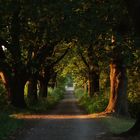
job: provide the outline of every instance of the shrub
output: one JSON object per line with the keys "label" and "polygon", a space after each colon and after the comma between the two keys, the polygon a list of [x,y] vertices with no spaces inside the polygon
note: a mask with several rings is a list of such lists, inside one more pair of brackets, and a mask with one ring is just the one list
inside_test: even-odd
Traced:
{"label": "shrub", "polygon": [[100,112],[104,111],[108,103],[108,99],[103,95],[97,96],[93,96],[95,97],[91,98],[86,95],[79,100],[80,105],[84,106],[88,113],[93,113]]}
{"label": "shrub", "polygon": [[5,106],[7,105],[7,97],[6,90],[4,86],[0,80],[0,109],[1,109]]}
{"label": "shrub", "polygon": [[129,112],[131,116],[131,117],[135,118],[138,113],[138,112],[140,109],[140,94],[139,94],[135,92],[129,92],[128,97],[128,98]]}
{"label": "shrub", "polygon": [[48,90],[48,94],[47,98],[39,98],[38,102],[35,104],[29,105],[30,110],[32,110],[34,112],[43,112],[48,110],[54,107],[63,97],[64,93],[64,89],[62,88],[57,88],[53,89],[49,88]]}
{"label": "shrub", "polygon": [[75,89],[74,93],[76,97],[76,98],[80,99],[84,94],[84,92],[83,88],[77,88],[79,89]]}
{"label": "shrub", "polygon": [[5,113],[0,113],[0,140],[4,140],[7,139],[7,138],[11,133],[16,131],[16,130],[20,128],[24,125],[24,121],[22,120],[15,119],[10,117],[9,114],[10,113],[7,113],[3,112]]}
{"label": "shrub", "polygon": [[91,98],[87,95],[89,94],[84,94],[82,89],[76,89],[75,92],[76,97],[79,99],[79,105],[85,108],[88,113],[93,113],[100,112],[104,111],[108,103],[108,98],[103,95],[104,94],[97,96],[93,96],[93,98]]}

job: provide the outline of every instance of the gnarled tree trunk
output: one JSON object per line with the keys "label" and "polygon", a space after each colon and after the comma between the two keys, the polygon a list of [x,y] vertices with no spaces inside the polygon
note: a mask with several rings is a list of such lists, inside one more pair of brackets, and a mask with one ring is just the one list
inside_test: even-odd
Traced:
{"label": "gnarled tree trunk", "polygon": [[113,112],[118,114],[121,115],[128,115],[127,97],[127,82],[126,69],[124,65],[119,62],[115,62],[115,61],[110,64],[110,96],[109,103],[105,111],[109,113]]}

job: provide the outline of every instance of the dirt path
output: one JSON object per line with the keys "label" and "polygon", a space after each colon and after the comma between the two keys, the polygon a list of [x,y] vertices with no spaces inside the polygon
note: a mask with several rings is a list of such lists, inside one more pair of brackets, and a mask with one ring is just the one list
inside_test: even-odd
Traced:
{"label": "dirt path", "polygon": [[96,118],[91,118],[90,115],[86,115],[84,111],[78,108],[76,99],[74,97],[71,91],[67,91],[65,95],[65,98],[60,102],[56,108],[47,115],[36,115],[24,116],[25,118],[30,120],[30,126],[20,134],[17,136],[16,140],[96,140],[96,137],[100,134],[105,132],[105,128],[103,124],[101,124],[100,120]]}

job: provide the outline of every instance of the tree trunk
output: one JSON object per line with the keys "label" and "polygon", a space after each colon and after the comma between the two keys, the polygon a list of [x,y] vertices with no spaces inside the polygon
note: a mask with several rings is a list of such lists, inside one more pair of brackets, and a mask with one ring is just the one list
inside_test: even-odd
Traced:
{"label": "tree trunk", "polygon": [[10,88],[8,88],[10,100],[12,105],[17,106],[15,107],[25,108],[26,106],[26,104],[24,98],[24,90],[25,82],[20,81],[20,77],[16,77],[12,80],[14,81],[9,82],[11,83],[8,87]]}
{"label": "tree trunk", "polygon": [[2,74],[3,79],[2,80],[4,84],[8,94],[8,98],[11,104],[15,106],[15,107],[19,107],[22,108],[26,107],[26,104],[24,98],[24,87],[26,82],[25,82],[26,80],[22,77],[18,75],[19,76],[10,76],[10,74],[6,73],[3,72],[3,76]]}
{"label": "tree trunk", "polygon": [[28,87],[28,98],[31,102],[32,103],[36,103],[38,101],[37,90],[37,79],[36,78],[32,78],[29,80]]}
{"label": "tree trunk", "polygon": [[[138,0],[133,1],[131,0],[124,0],[126,3],[129,14],[133,19],[133,20],[135,27],[135,31],[140,38],[140,18],[139,14],[136,14],[140,12],[140,1]],[[137,120],[133,127],[129,129],[129,130],[125,132],[125,134],[130,135],[132,134],[130,133],[139,134],[140,132],[140,111],[139,114],[137,116]]]}
{"label": "tree trunk", "polygon": [[51,81],[50,86],[53,90],[56,86],[56,83],[57,73],[55,72],[54,71],[51,77]]}
{"label": "tree trunk", "polygon": [[98,73],[94,72],[94,76],[93,79],[94,85],[93,83],[94,87],[94,93],[98,95],[99,93],[99,77],[100,77]]}
{"label": "tree trunk", "polygon": [[91,97],[92,98],[94,94],[94,80],[93,82],[94,76],[92,72],[89,72],[88,86],[88,93],[89,97]]}
{"label": "tree trunk", "polygon": [[94,95],[99,93],[99,76],[96,72],[92,71],[89,72],[88,86],[88,93],[89,97],[93,97]]}
{"label": "tree trunk", "polygon": [[48,81],[42,80],[40,82],[40,87],[39,91],[40,95],[39,93],[40,97],[47,97],[48,95]]}
{"label": "tree trunk", "polygon": [[127,97],[127,82],[126,69],[124,65],[121,65],[121,63],[111,63],[110,66],[110,96],[109,103],[105,111],[109,113],[113,112],[118,114],[119,115],[128,115]]}
{"label": "tree trunk", "polygon": [[83,84],[84,93],[86,94],[88,90],[87,83],[86,79]]}

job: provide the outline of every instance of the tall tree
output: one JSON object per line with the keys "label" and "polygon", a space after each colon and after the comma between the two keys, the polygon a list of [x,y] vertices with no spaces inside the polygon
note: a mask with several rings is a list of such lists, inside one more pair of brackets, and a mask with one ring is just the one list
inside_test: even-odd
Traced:
{"label": "tall tree", "polygon": [[[136,37],[136,38],[140,38],[140,25],[139,27],[140,23],[140,18],[138,14],[139,12],[140,14],[140,1],[138,0],[133,1],[131,0],[124,0],[125,2],[130,16],[132,17],[135,29]],[[137,119],[133,127],[131,128],[127,131],[121,134],[121,135],[125,136],[132,135],[138,135],[140,131],[140,111],[137,116]],[[138,40],[140,39],[137,39],[135,43],[136,43],[136,47],[138,45],[140,45]]]}
{"label": "tall tree", "polygon": [[82,52],[81,52],[80,48],[78,48],[79,52],[78,50],[80,56],[84,63],[87,68],[88,76],[88,93],[90,97],[92,97],[96,94],[99,94],[99,72],[100,74],[99,70],[99,66],[98,63],[97,58],[93,50],[93,46],[89,46],[88,48],[87,46],[87,54],[86,58]]}
{"label": "tall tree", "polygon": [[[11,101],[12,104],[16,106],[23,107],[25,106],[24,95],[24,86],[26,82],[27,78],[27,74],[25,66],[23,63],[21,53],[20,39],[21,23],[20,13],[21,11],[20,3],[19,3],[16,1],[14,1],[15,6],[10,3],[10,7],[11,6],[14,8],[12,12],[10,25],[9,32],[11,39],[8,43],[7,41],[9,40],[0,39],[0,43],[1,47],[4,46],[9,51],[11,56],[10,60],[12,63],[7,62],[7,56],[3,57],[3,61],[1,63],[1,70],[3,73],[7,82],[6,83],[6,87],[8,91],[9,97]],[[4,49],[3,52],[4,53],[5,53]],[[24,78],[23,76],[24,74]]]}
{"label": "tall tree", "polygon": [[[44,60],[47,56],[48,48],[47,46],[50,44],[54,44],[55,42],[59,42],[62,38],[62,30],[63,32],[62,26],[60,29],[60,23],[63,22],[62,16],[65,14],[60,15],[57,11],[59,7],[62,12],[64,7],[56,1],[56,6],[53,6],[53,3],[49,1],[45,2],[44,1],[40,2],[36,1],[37,2],[32,3],[32,1],[25,2],[16,0],[12,1],[6,1],[6,2],[2,0],[0,3],[2,11],[2,21],[0,25],[2,28],[0,41],[1,53],[4,54],[9,54],[4,56],[2,56],[4,61],[1,61],[1,70],[4,74],[6,81],[7,81],[6,86],[8,90],[10,99],[12,104],[16,106],[23,107],[25,106],[24,95],[24,86],[27,80],[32,79],[34,76],[35,82],[37,77],[40,70],[40,66],[45,61],[39,61],[43,58]],[[49,54],[51,50],[53,51],[55,45],[53,45],[49,49]],[[5,46],[7,49],[7,51],[2,51],[2,46]],[[42,51],[42,45],[43,47],[43,51],[38,57],[38,52]]]}

